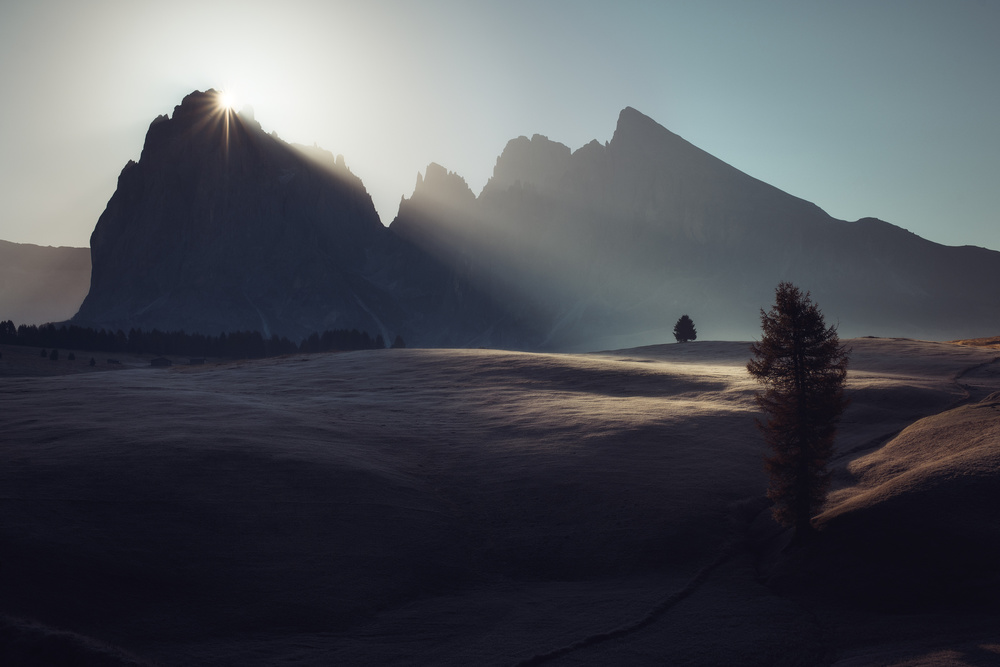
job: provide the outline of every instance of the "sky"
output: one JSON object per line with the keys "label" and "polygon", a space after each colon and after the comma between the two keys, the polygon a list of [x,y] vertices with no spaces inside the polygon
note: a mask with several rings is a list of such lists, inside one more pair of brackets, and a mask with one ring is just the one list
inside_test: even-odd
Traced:
{"label": "sky", "polygon": [[139,158],[148,124],[194,90],[224,89],[253,108],[257,122],[287,141],[319,146],[344,157],[351,170],[363,180],[386,226],[430,161],[461,174],[478,195],[508,140],[540,133],[575,150],[592,140],[610,141],[620,109],[630,105],[730,165],[816,205],[839,219],[878,217],[945,245],[977,245],[1000,251],[1000,116],[1000,3],[991,0],[784,2],[502,0],[212,2],[7,0],[0,10],[0,239],[22,243],[85,246],[126,162]]}

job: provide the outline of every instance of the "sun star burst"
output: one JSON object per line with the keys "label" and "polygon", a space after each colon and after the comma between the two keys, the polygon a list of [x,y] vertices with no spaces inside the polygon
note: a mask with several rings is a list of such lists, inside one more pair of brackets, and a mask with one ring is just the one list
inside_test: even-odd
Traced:
{"label": "sun star burst", "polygon": [[221,108],[225,111],[235,111],[237,104],[235,97],[231,92],[223,90],[219,95],[219,103]]}

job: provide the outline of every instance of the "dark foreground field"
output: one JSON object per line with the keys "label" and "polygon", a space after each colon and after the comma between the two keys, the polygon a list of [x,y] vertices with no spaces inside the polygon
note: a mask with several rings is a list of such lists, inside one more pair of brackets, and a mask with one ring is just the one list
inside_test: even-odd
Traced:
{"label": "dark foreground field", "polygon": [[0,550],[0,662],[191,665],[463,664],[980,665],[1000,663],[1000,521],[1000,386],[995,350],[900,340],[853,340],[849,409],[842,428],[834,491],[814,543],[791,547],[766,512],[764,477],[745,344],[701,342],[591,355],[541,355],[479,350],[384,350],[166,369],[135,367],[112,371],[24,378],[13,364],[0,368]]}

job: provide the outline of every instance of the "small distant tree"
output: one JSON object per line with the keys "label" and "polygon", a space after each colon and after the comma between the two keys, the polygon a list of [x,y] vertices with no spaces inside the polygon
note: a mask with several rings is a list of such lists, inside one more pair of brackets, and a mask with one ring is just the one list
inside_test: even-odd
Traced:
{"label": "small distant tree", "polygon": [[691,319],[688,315],[684,314],[677,321],[673,329],[673,333],[677,342],[684,342],[696,340],[697,336],[697,332]]}
{"label": "small distant tree", "polygon": [[96,365],[96,359],[93,357],[91,357],[88,365],[92,367]]}
{"label": "small distant tree", "polygon": [[391,346],[392,349],[401,349],[407,347],[402,337],[397,334]]}
{"label": "small distant tree", "polygon": [[847,404],[843,389],[847,371],[849,352],[841,345],[834,326],[826,327],[822,314],[809,295],[788,282],[781,282],[776,291],[776,302],[769,312],[761,311],[762,339],[750,347],[753,356],[746,369],[765,389],[755,397],[767,420],[756,420],[770,448],[770,455],[765,457],[765,467],[771,478],[767,496],[773,501],[772,515],[781,524],[795,527],[797,539],[802,539],[812,532],[811,519],[823,504],[829,487],[828,463],[832,453],[837,424]]}
{"label": "small distant tree", "polygon": [[49,359],[52,360],[58,360],[59,356],[58,351],[57,349],[53,349],[49,355]]}
{"label": "small distant tree", "polygon": [[44,357],[48,357],[48,352],[47,350],[43,348],[41,351],[41,355],[40,356],[44,358]]}
{"label": "small distant tree", "polygon": [[71,361],[75,361],[76,357],[75,358],[75,353],[71,352],[70,351],[67,357],[67,360]]}

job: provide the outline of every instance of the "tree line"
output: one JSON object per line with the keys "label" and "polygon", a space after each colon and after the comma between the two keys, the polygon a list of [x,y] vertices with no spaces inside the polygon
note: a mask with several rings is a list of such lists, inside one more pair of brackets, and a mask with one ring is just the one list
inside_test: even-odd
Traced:
{"label": "tree line", "polygon": [[[372,338],[367,331],[340,329],[315,332],[298,343],[276,335],[266,338],[258,331],[223,332],[216,336],[200,334],[188,334],[182,331],[165,332],[155,329],[149,331],[133,328],[128,332],[100,330],[74,325],[14,325],[13,320],[0,321],[0,344],[97,351],[104,352],[226,358],[258,358],[303,352],[348,351],[386,348],[382,335]],[[392,344],[393,348],[406,347],[403,339],[398,334]]]}

